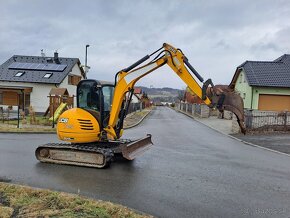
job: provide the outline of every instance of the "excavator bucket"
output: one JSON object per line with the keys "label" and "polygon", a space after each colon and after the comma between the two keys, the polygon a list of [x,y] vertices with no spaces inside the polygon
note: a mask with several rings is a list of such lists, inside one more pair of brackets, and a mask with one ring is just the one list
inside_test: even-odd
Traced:
{"label": "excavator bucket", "polygon": [[225,100],[222,107],[223,107],[223,110],[227,110],[232,112],[236,115],[238,124],[239,124],[241,131],[244,135],[246,132],[246,128],[244,122],[244,117],[243,102],[241,97],[237,94],[232,92],[233,93],[225,93]]}
{"label": "excavator bucket", "polygon": [[147,136],[143,138],[133,141],[128,144],[124,145],[121,150],[122,152],[123,157],[129,160],[132,160],[139,156],[151,147],[153,144],[151,140],[151,134],[147,134]]}
{"label": "excavator bucket", "polygon": [[244,122],[244,105],[243,100],[240,96],[227,86],[221,85],[217,85],[213,87],[209,87],[207,90],[207,94],[211,96],[212,96],[212,101],[216,106],[219,111],[222,112],[225,110],[233,112],[236,115],[238,124],[239,124],[241,131],[244,135],[246,132],[246,128]]}

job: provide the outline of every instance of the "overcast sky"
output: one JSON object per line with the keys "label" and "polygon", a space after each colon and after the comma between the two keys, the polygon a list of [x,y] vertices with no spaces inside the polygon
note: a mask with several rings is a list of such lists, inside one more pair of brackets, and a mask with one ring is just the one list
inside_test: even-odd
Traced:
{"label": "overcast sky", "polygon": [[[212,1],[167,0],[155,1],[145,0],[141,1],[135,0],[90,0],[56,0],[52,1],[32,0],[19,1],[11,0],[0,0],[1,5],[0,10],[0,60],[1,64],[13,55],[40,55],[40,50],[44,49],[47,56],[52,56],[54,51],[58,51],[60,57],[77,57],[84,64],[85,54],[85,45],[90,44],[88,51],[88,64],[91,68],[88,77],[90,78],[113,81],[115,73],[131,64],[160,47],[164,41],[183,50],[191,63],[205,79],[211,78],[215,84],[229,84],[237,66],[247,60],[273,60],[286,53],[290,53],[290,0],[252,0],[236,1],[232,0]],[[162,69],[154,72],[137,84],[147,86],[181,88],[186,87],[183,83],[167,66]]]}

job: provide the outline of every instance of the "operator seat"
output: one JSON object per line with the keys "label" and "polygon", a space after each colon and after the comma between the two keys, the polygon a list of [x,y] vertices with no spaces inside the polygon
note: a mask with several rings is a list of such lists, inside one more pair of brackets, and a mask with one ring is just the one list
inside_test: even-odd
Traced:
{"label": "operator seat", "polygon": [[99,97],[98,93],[94,92],[93,93],[89,92],[88,94],[87,92],[87,106],[90,107],[86,109],[89,113],[95,117],[99,124],[101,124],[100,106]]}

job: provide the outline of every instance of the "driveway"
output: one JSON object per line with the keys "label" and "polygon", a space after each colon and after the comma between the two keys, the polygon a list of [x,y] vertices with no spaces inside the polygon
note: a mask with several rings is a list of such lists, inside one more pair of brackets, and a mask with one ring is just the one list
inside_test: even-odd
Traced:
{"label": "driveway", "polygon": [[165,107],[159,107],[137,127],[125,131],[125,137],[130,138],[143,137],[147,132],[153,135],[154,147],[132,162],[121,162],[113,163],[110,168],[103,170],[70,166],[39,163],[34,156],[34,151],[38,144],[58,141],[55,135],[21,134],[0,134],[0,179],[15,183],[67,192],[76,193],[97,199],[109,200],[159,217],[290,217],[290,157],[247,145],[217,132],[183,115]]}
{"label": "driveway", "polygon": [[260,146],[274,150],[288,154],[290,154],[290,135],[289,133],[269,132],[271,133],[267,133],[245,134],[247,135],[238,134],[232,135],[242,140],[256,144]]}

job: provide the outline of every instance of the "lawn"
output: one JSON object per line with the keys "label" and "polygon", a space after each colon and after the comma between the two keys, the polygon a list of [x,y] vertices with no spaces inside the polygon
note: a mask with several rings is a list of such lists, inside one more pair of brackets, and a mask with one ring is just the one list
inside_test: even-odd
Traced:
{"label": "lawn", "polygon": [[32,188],[4,183],[0,182],[0,217],[65,217],[69,218],[78,217],[93,217],[108,218],[112,217],[116,218],[120,217],[127,218],[141,218],[152,217],[152,216],[141,214],[133,210],[123,206],[109,202],[89,199],[78,195],[64,193],[46,190]]}

